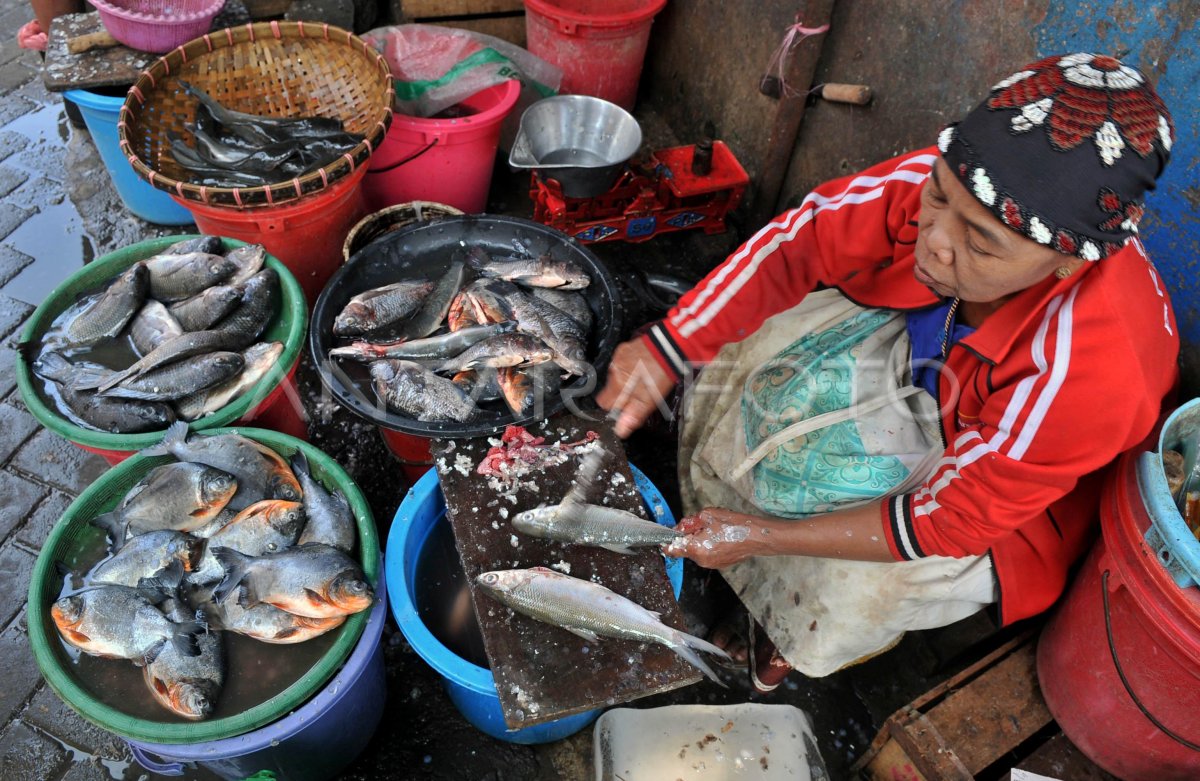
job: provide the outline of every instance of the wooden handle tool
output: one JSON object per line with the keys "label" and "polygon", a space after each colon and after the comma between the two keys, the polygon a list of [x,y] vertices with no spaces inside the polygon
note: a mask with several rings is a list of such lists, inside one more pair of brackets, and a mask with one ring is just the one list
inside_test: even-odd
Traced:
{"label": "wooden handle tool", "polygon": [[104,29],[96,32],[85,34],[67,40],[67,49],[70,54],[78,54],[95,49],[110,48],[121,44]]}
{"label": "wooden handle tool", "polygon": [[821,86],[817,94],[826,101],[858,105],[867,105],[873,97],[872,89],[868,85],[832,83],[826,83]]}

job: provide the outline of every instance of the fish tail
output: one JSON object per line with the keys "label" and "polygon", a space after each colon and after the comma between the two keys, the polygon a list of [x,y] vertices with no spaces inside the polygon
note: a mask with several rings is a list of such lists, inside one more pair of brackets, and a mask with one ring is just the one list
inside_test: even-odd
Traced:
{"label": "fish tail", "polygon": [[684,633],[680,632],[680,637],[687,646],[693,649],[714,655],[731,662],[732,660],[728,653],[723,649],[703,639]]}
{"label": "fish tail", "polygon": [[492,262],[486,251],[476,245],[465,252],[465,258],[466,262],[472,269],[479,270]]}
{"label": "fish tail", "polygon": [[177,558],[168,565],[149,577],[145,577],[138,580],[137,588],[143,592],[154,601],[155,597],[160,600],[176,596],[184,580],[184,571],[182,563]]}
{"label": "fish tail", "polygon": [[308,462],[307,456],[301,449],[297,449],[290,460],[290,464],[294,472],[298,475],[302,474],[312,479],[311,471]]}
{"label": "fish tail", "polygon": [[723,687],[727,686],[715,672],[692,647],[688,646],[688,640],[698,640],[680,632],[681,637],[669,646],[675,653],[703,672],[705,676]]}
{"label": "fish tail", "polygon": [[141,451],[141,455],[147,457],[163,456],[172,453],[175,448],[185,445],[189,425],[183,421],[177,421],[169,427],[163,440],[159,444]]}
{"label": "fish tail", "polygon": [[116,510],[96,516],[90,520],[91,525],[104,530],[111,540],[110,551],[114,553],[120,550],[126,540],[127,522],[122,521]]}
{"label": "fish tail", "polygon": [[171,641],[176,650],[185,656],[192,657],[200,656],[201,651],[199,646],[198,635],[207,633],[208,629],[207,625],[199,620],[175,624]]}
{"label": "fish tail", "polygon": [[250,558],[233,549],[224,547],[213,548],[213,554],[224,573],[223,578],[213,591],[213,601],[217,603],[223,602],[230,593],[241,584],[247,574],[246,564]]}

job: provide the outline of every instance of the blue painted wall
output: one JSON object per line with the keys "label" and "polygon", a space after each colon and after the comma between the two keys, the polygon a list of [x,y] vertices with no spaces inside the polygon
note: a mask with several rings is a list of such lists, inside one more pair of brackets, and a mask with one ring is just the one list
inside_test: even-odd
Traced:
{"label": "blue painted wall", "polygon": [[1156,190],[1147,197],[1148,214],[1140,235],[1171,291],[1184,345],[1185,376],[1193,392],[1200,381],[1200,8],[1198,3],[1149,0],[1119,2],[1051,0],[1043,23],[1036,28],[1035,38],[1039,56],[1076,51],[1088,51],[1116,55],[1150,75],[1172,114],[1177,136],[1169,165]]}

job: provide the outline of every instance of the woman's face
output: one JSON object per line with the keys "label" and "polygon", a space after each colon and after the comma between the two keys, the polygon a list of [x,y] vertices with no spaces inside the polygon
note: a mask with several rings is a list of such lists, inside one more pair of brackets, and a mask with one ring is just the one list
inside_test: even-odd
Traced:
{"label": "woman's face", "polygon": [[1006,226],[973,197],[939,157],[922,191],[918,238],[915,247],[916,268],[914,275],[919,282],[943,297],[957,297],[968,302],[997,303],[1043,280],[1061,266],[1075,267],[1083,262],[1020,235]]}

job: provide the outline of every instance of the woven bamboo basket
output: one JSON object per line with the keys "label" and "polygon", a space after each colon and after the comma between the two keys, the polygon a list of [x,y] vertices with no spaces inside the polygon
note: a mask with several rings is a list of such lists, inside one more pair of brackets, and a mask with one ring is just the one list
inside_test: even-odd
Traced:
{"label": "woven bamboo basket", "polygon": [[[353,33],[327,25],[299,22],[268,22],[214,31],[170,51],[142,73],[127,95],[118,124],[120,148],[136,172],[149,183],[186,201],[237,208],[269,206],[311,195],[365,165],[386,134],[392,118],[393,84],[387,61]],[[341,119],[346,130],[366,136],[364,141],[336,160],[299,177],[263,186],[227,188],[201,186],[187,181],[188,173],[171,157],[169,133],[190,141],[184,125],[193,121],[197,104],[179,85],[180,78],[207,93],[228,109],[276,118],[317,116]]]}

